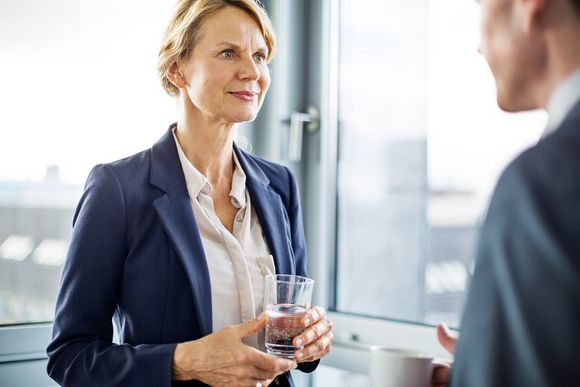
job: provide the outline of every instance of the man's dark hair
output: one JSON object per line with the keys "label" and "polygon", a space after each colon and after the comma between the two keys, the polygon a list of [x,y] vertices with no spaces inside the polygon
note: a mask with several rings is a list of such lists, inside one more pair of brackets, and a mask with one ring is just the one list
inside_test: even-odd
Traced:
{"label": "man's dark hair", "polygon": [[577,16],[580,17],[580,0],[569,0],[571,1],[573,6],[575,9]]}

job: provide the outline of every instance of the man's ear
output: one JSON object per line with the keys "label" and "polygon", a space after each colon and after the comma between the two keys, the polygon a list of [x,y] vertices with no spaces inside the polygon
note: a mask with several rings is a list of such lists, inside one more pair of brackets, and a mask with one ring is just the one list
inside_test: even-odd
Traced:
{"label": "man's ear", "polygon": [[519,7],[518,11],[520,15],[520,25],[523,31],[527,35],[531,35],[538,31],[539,28],[544,24],[547,14],[547,10],[550,0],[515,0]]}
{"label": "man's ear", "polygon": [[167,77],[173,85],[179,89],[186,87],[186,81],[184,76],[179,67],[179,64],[175,61],[169,68],[167,71]]}

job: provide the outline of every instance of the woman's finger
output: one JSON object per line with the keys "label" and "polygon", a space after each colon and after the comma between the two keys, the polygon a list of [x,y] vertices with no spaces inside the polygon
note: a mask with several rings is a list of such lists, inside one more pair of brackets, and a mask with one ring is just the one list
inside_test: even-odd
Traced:
{"label": "woman's finger", "polygon": [[267,380],[257,381],[261,383],[261,387],[265,387],[271,385],[271,383],[275,380],[273,379],[269,379]]}
{"label": "woman's finger", "polygon": [[294,345],[299,346],[306,346],[316,341],[320,337],[326,334],[332,330],[332,322],[325,318],[310,326],[302,333],[294,338],[293,341]]}
{"label": "woman's finger", "polygon": [[246,364],[260,369],[271,374],[271,378],[272,378],[279,374],[298,367],[295,361],[288,359],[279,358],[262,352],[252,347],[245,359],[244,364]]}
{"label": "woman's finger", "polygon": [[235,378],[236,383],[243,385],[250,383],[254,387],[259,381],[264,386],[268,385],[267,381],[271,381],[280,374],[276,372],[267,371],[255,366],[243,366],[241,367],[236,367],[231,373]]}
{"label": "woman's finger", "polygon": [[324,350],[324,352],[313,355],[300,360],[301,363],[307,362],[311,362],[319,359],[325,356],[332,351],[332,341],[329,346]]}
{"label": "woman's finger", "polygon": [[267,322],[267,318],[265,313],[263,313],[254,319],[247,320],[240,324],[235,326],[234,327],[240,338],[243,338],[251,335],[259,331],[264,328]]}
{"label": "woman's finger", "polygon": [[320,306],[316,306],[311,308],[306,312],[304,319],[304,325],[307,327],[315,323],[324,318],[325,318],[326,314],[326,313],[324,308]]}
{"label": "woman's finger", "polygon": [[269,380],[272,381],[275,377],[279,375],[279,373],[277,372],[267,371],[262,369],[258,367],[251,367],[248,371],[249,373],[247,377],[249,379],[254,380],[254,382],[260,382],[264,385],[262,386],[266,386],[269,384],[265,382]]}
{"label": "woman's finger", "polygon": [[302,350],[296,352],[295,356],[298,362],[303,362],[307,359],[315,360],[320,358],[327,354],[331,349],[333,338],[332,332],[328,332],[322,336],[317,340],[309,345],[304,347]]}

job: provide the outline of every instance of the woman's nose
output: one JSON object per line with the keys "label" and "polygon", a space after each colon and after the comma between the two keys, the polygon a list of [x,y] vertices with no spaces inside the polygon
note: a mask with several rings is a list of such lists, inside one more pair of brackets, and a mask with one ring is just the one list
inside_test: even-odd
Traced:
{"label": "woman's nose", "polygon": [[247,79],[256,80],[260,78],[260,70],[252,55],[248,57],[244,57],[240,64],[239,75],[240,79]]}

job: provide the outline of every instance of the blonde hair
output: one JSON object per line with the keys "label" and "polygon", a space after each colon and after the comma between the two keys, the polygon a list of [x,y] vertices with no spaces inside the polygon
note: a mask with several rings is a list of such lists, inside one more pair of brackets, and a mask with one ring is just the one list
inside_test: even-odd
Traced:
{"label": "blonde hair", "polygon": [[256,21],[260,28],[268,49],[267,61],[271,60],[275,52],[276,40],[271,21],[268,15],[260,3],[256,0],[178,0],[175,10],[166,31],[159,53],[158,64],[158,73],[163,87],[170,96],[177,96],[179,92],[178,88],[172,84],[167,75],[168,71],[172,65],[181,59],[187,59],[195,46],[204,20],[215,12],[228,6],[236,7],[244,11]]}

